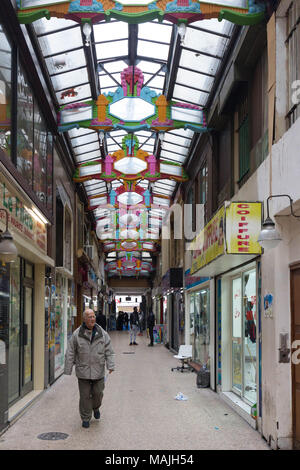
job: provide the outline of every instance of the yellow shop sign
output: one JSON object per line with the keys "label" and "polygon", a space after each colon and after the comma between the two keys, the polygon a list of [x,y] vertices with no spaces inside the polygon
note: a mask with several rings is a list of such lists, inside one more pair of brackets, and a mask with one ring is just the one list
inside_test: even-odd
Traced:
{"label": "yellow shop sign", "polygon": [[251,203],[253,202],[233,202],[226,209],[226,243],[227,253],[234,254],[261,254],[261,247],[257,240],[261,230],[262,208],[262,204],[259,202]]}
{"label": "yellow shop sign", "polygon": [[195,249],[191,271],[191,275],[215,259],[219,256],[224,254],[225,249],[224,238],[225,214],[225,207],[223,206],[215,215],[197,236],[193,243]]}

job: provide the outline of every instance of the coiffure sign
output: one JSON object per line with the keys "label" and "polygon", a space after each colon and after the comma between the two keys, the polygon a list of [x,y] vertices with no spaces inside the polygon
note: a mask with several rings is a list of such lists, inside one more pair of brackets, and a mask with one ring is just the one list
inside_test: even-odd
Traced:
{"label": "coiffure sign", "polygon": [[253,203],[244,202],[246,203],[236,202],[238,203],[231,203],[229,207],[226,210],[226,252],[233,254],[261,254],[261,247],[257,240],[261,230],[262,208],[261,202]]}
{"label": "coiffure sign", "polygon": [[191,275],[220,256],[226,254],[261,254],[261,248],[257,240],[261,229],[262,209],[262,204],[259,202],[234,202],[228,204],[225,203],[199,234],[192,243],[190,248],[194,251],[191,273]]}

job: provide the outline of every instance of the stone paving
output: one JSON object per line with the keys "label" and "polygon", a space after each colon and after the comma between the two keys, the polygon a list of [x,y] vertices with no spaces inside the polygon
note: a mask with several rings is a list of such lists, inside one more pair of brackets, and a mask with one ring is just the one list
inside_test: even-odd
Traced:
{"label": "stone paving", "polygon": [[[156,345],[152,348],[147,347],[148,341],[145,335],[137,337],[138,346],[129,346],[128,332],[110,332],[116,356],[116,370],[107,377],[100,422],[92,418],[89,429],[82,428],[78,408],[78,388],[74,370],[72,376],[62,376],[35,401],[0,437],[0,450],[166,450],[268,450],[269,447],[263,438],[242,418],[233,411],[216,393],[209,389],[198,389],[196,385],[196,374],[189,372],[181,373],[176,371],[172,372],[170,368],[179,365],[171,352],[162,345]],[[50,432],[67,434],[63,440],[42,440],[37,436]],[[173,399],[181,391],[189,400],[181,401]]]}

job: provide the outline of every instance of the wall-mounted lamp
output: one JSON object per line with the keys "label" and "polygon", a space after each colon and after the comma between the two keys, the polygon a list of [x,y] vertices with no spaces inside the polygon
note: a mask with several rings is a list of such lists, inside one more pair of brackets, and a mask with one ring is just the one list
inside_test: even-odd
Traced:
{"label": "wall-mounted lamp", "polygon": [[12,262],[17,258],[17,249],[13,241],[13,237],[12,236],[8,230],[8,213],[6,209],[0,207],[0,211],[4,211],[6,215],[6,227],[5,232],[1,233],[0,236],[0,260],[5,263]]}
{"label": "wall-mounted lamp", "polygon": [[267,217],[262,225],[262,229],[259,235],[258,240],[259,244],[265,249],[272,248],[276,247],[282,239],[279,233],[275,228],[275,224],[269,215],[269,200],[276,197],[286,197],[290,200],[290,205],[291,215],[296,218],[300,218],[300,216],[295,215],[293,208],[293,200],[289,195],[283,194],[281,195],[272,195],[267,198]]}

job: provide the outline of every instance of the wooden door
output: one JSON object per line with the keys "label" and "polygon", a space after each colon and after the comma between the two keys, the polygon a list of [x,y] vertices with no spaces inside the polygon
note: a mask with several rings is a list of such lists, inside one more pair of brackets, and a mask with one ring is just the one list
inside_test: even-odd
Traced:
{"label": "wooden door", "polygon": [[[300,339],[300,265],[291,269],[291,308],[292,312],[291,339],[291,345],[295,341]],[[293,412],[293,425],[294,447],[300,449],[300,364],[296,364],[292,362],[292,385],[293,407],[292,414]]]}

